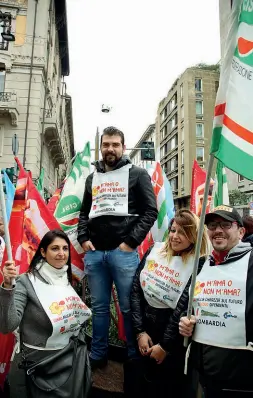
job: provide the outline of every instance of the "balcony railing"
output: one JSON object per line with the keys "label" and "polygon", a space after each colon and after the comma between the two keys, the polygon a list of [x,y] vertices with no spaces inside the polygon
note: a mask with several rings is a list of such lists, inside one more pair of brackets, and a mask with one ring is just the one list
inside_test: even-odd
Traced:
{"label": "balcony railing", "polygon": [[12,98],[12,93],[10,92],[0,92],[0,102],[10,102]]}
{"label": "balcony railing", "polygon": [[0,50],[4,50],[7,51],[8,49],[8,42],[6,41],[1,41],[0,44]]}

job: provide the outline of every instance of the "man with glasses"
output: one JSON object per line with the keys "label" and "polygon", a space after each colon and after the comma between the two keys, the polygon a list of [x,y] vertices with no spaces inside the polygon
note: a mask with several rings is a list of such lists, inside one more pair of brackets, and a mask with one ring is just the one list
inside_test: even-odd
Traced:
{"label": "man with glasses", "polygon": [[205,391],[205,398],[238,397],[253,397],[253,250],[249,243],[240,242],[245,232],[242,219],[236,209],[229,206],[223,205],[217,207],[210,213],[206,215],[205,221],[211,243],[213,247],[213,253],[207,260],[197,278],[193,301],[194,315],[190,321],[186,317],[182,317],[179,324],[179,329],[181,334],[188,337],[192,336],[192,344],[190,357],[193,365],[199,371],[201,383]]}

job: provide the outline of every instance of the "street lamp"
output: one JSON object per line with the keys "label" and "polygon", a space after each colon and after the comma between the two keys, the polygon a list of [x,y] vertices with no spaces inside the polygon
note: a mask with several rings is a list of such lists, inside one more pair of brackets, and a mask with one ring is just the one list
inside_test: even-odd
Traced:
{"label": "street lamp", "polygon": [[101,111],[104,113],[109,113],[111,109],[112,108],[108,106],[103,104],[102,107]]}
{"label": "street lamp", "polygon": [[[97,126],[97,129],[95,139],[95,160],[99,160],[99,129]],[[107,105],[103,104],[101,110],[102,113],[106,113],[107,114],[111,111],[111,107],[110,107]]]}

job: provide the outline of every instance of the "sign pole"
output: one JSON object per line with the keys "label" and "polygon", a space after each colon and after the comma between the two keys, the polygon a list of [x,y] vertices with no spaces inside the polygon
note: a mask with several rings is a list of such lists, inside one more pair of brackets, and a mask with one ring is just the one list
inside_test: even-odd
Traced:
{"label": "sign pole", "polygon": [[[192,314],[192,307],[194,295],[194,291],[197,277],[198,269],[199,258],[200,256],[201,244],[204,231],[204,227],[206,210],[208,201],[209,188],[211,180],[211,176],[214,160],[214,156],[211,154],[209,157],[208,167],[207,172],[205,184],[204,194],[202,206],[200,219],[198,232],[196,246],[194,262],[194,266],[192,275],[188,306],[187,315],[188,319],[190,319]],[[184,346],[187,347],[188,345],[188,337],[184,337]]]}
{"label": "sign pole", "polygon": [[[4,193],[3,189],[2,174],[1,172],[0,175],[0,201],[2,210],[2,214],[4,226],[4,231],[5,235],[4,238],[7,252],[8,260],[9,261],[13,261],[11,246],[9,231],[8,224],[6,209]],[[12,280],[12,285],[16,284],[15,283],[15,281],[13,278]]]}

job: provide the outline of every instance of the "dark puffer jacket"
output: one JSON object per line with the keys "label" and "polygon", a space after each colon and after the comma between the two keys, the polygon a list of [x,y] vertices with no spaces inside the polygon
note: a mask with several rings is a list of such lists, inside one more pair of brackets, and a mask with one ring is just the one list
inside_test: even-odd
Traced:
{"label": "dark puffer jacket", "polygon": [[250,244],[253,248],[253,234],[249,234],[251,235],[248,235],[244,237],[243,236],[242,242],[246,243],[250,243]]}
{"label": "dark puffer jacket", "polygon": [[[92,202],[92,187],[93,173],[89,175],[86,181],[85,188],[81,210],[79,218],[78,231],[78,242],[81,244],[90,239],[97,250],[113,250],[123,242],[135,249],[142,242],[153,225],[157,217],[157,210],[156,201],[150,177],[145,169],[133,165],[129,171],[129,185],[128,208],[129,216],[114,216],[110,215],[97,217],[89,220],[89,214]],[[118,163],[115,169],[118,169],[132,162],[124,156]],[[94,163],[98,172],[105,173],[104,163],[101,161]],[[138,213],[138,217],[133,215]]]}
{"label": "dark puffer jacket", "polygon": [[[134,330],[136,335],[145,331],[150,334],[152,339],[155,344],[159,343],[161,347],[171,354],[175,354],[176,356],[184,351],[183,342],[183,338],[179,333],[179,322],[182,312],[187,309],[189,288],[191,283],[191,277],[189,280],[183,293],[180,298],[176,307],[174,310],[168,307],[168,309],[162,309],[151,307],[145,299],[140,282],[140,274],[145,265],[146,259],[152,248],[150,248],[145,254],[139,266],[134,279],[131,295],[130,295],[133,324]],[[199,261],[198,272],[199,273],[205,261],[205,257],[201,257]]]}

